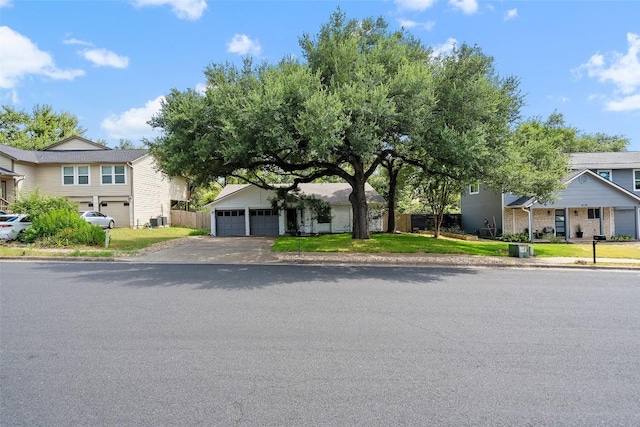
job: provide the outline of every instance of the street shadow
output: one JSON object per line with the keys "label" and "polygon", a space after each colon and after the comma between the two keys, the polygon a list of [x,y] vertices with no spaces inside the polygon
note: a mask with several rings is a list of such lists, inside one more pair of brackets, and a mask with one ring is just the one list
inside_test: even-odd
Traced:
{"label": "street shadow", "polygon": [[52,262],[39,264],[38,268],[58,273],[65,273],[69,281],[84,283],[95,283],[97,278],[102,282],[116,283],[122,286],[141,287],[156,287],[183,286],[201,290],[218,289],[237,291],[260,289],[275,285],[302,283],[337,283],[345,280],[363,282],[371,280],[387,280],[391,282],[427,284],[454,276],[466,276],[478,274],[476,269],[464,267],[447,268],[443,267],[410,267],[364,266],[270,265],[204,264],[141,264],[110,262]]}

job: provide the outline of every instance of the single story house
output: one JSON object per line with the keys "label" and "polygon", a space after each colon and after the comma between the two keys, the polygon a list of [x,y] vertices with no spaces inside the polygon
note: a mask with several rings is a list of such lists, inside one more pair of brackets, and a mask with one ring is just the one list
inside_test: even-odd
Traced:
{"label": "single story house", "polygon": [[174,203],[188,201],[188,185],[183,177],[168,177],[157,169],[156,162],[146,149],[112,149],[79,136],[73,136],[40,150],[26,150],[0,144],[0,209],[6,208],[19,194],[39,190],[41,194],[53,196],[65,196],[79,205],[79,210],[95,210],[114,217],[117,227],[137,227],[149,223],[151,218],[166,217],[169,224],[170,209]]}
{"label": "single story house", "polygon": [[[352,231],[352,210],[348,197],[352,190],[347,183],[308,183],[299,185],[299,194],[316,197],[329,203],[331,210],[330,218],[318,219],[307,209],[290,208],[273,210],[272,201],[276,196],[275,190],[266,190],[251,184],[234,184],[226,185],[214,201],[206,205],[211,211],[211,235],[216,236],[263,235],[280,235],[299,232],[306,234],[321,233],[348,233]],[[385,200],[367,183],[365,187],[369,211],[369,230],[374,233],[383,231],[382,214]]]}
{"label": "single story house", "polygon": [[592,239],[594,235],[603,235],[608,238],[618,235],[624,235],[640,240],[640,152],[612,152],[608,153],[575,153],[570,155],[572,170],[563,181],[565,187],[553,203],[541,204],[533,197],[494,192],[479,184],[469,185],[461,199],[462,226],[465,231],[478,234],[491,234],[497,229],[497,235],[524,233],[529,233],[530,241],[547,233],[564,240],[581,239]]}

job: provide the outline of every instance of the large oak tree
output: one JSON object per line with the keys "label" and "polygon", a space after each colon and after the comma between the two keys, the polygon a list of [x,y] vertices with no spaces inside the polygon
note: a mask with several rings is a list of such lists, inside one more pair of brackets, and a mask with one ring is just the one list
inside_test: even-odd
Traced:
{"label": "large oak tree", "polygon": [[276,173],[295,185],[324,177],[338,177],[351,185],[352,191],[349,197],[353,211],[353,238],[369,238],[367,209],[364,185],[382,163],[391,168],[389,177],[397,176],[393,169],[405,164],[420,167],[425,173],[442,175],[450,178],[481,179],[502,159],[509,125],[516,117],[521,102],[515,78],[499,79],[493,70],[493,60],[476,48],[463,46],[451,55],[439,57],[404,31],[389,32],[383,19],[349,20],[338,10],[315,36],[305,35],[300,39],[304,61],[288,58],[275,65],[254,65],[247,59],[242,68],[229,64],[212,64],[206,69],[207,89],[203,96],[193,90],[173,91],[166,97],[161,110],[149,123],[163,131],[162,136],[147,143],[166,173],[187,175],[194,183],[205,185],[220,177],[236,176],[265,188],[271,188],[265,177]]}

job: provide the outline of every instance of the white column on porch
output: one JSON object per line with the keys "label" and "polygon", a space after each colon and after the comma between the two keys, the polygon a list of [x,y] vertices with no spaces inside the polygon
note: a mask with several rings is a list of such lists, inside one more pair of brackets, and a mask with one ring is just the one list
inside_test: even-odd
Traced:
{"label": "white column on porch", "polygon": [[599,234],[602,235],[604,234],[604,209],[601,205],[601,207],[599,207]]}
{"label": "white column on porch", "polygon": [[249,207],[246,207],[245,210],[245,235],[248,236],[250,235],[250,211]]}

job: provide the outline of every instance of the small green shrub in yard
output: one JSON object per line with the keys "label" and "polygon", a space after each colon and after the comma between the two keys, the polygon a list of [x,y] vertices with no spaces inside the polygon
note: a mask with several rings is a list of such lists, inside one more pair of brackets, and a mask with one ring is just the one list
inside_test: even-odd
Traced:
{"label": "small green shrub in yard", "polygon": [[503,241],[510,242],[518,242],[522,243],[529,242],[529,234],[527,233],[518,233],[516,234],[504,233],[501,240]]}
{"label": "small green shrub in yard", "polygon": [[60,196],[55,196],[41,195],[37,189],[29,193],[21,194],[10,206],[11,212],[28,214],[32,220],[34,220],[54,210],[64,209],[72,211],[78,211],[78,204],[70,201],[68,198]]}
{"label": "small green shrub in yard", "polygon": [[633,237],[630,235],[624,234],[621,234],[617,235],[611,236],[610,240],[615,241],[628,241],[633,240]]}
{"label": "small green shrub in yard", "polygon": [[46,246],[58,246],[83,245],[96,246],[104,244],[106,236],[105,231],[98,227],[90,224],[80,217],[76,211],[65,208],[58,208],[41,214],[32,220],[32,225],[24,231],[24,241],[28,243],[37,242]]}

